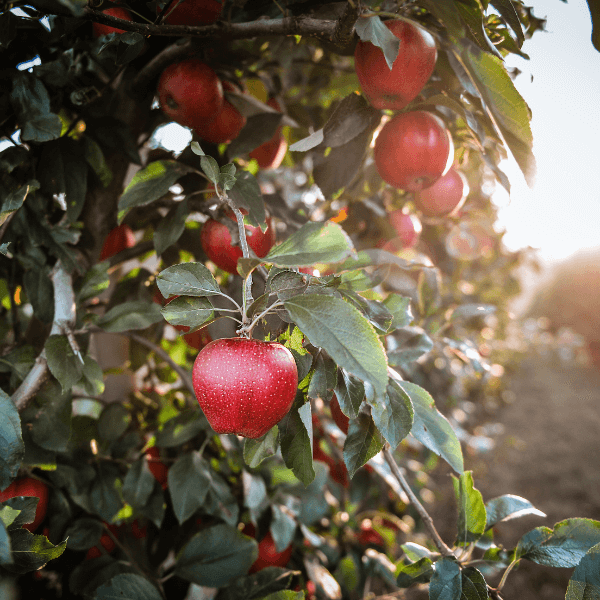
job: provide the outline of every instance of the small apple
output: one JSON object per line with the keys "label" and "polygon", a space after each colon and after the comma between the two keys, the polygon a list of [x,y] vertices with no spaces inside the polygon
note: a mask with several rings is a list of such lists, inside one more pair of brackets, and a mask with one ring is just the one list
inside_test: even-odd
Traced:
{"label": "small apple", "polygon": [[453,145],[451,137],[440,118],[426,111],[414,111],[397,115],[384,125],[376,139],[374,150],[374,157],[377,169],[384,181],[396,188],[412,191],[417,191],[431,186],[450,169],[453,158]]}
{"label": "small apple", "polygon": [[46,484],[36,479],[28,477],[24,477],[13,481],[4,491],[0,491],[0,503],[12,498],[21,496],[28,497],[37,497],[39,498],[33,522],[23,525],[23,527],[33,533],[38,527],[44,519],[46,514],[49,494],[48,488]]}
{"label": "small apple", "polygon": [[171,25],[183,25],[194,26],[214,23],[219,19],[223,6],[219,0],[182,0],[169,14],[165,20],[165,22]]}
{"label": "small apple", "polygon": [[405,213],[401,210],[397,210],[389,213],[388,218],[389,222],[397,233],[397,238],[403,248],[412,248],[417,244],[422,230],[422,226],[420,220],[414,215]]}
{"label": "small apple", "polygon": [[[230,232],[225,225],[213,219],[209,219],[203,226],[200,239],[202,248],[210,260],[222,269],[232,274],[237,274],[237,261],[243,254],[239,246],[233,246]],[[271,221],[268,217],[266,221],[267,228],[263,233],[260,227],[246,225],[245,228],[248,245],[258,257],[264,257],[275,243],[275,231],[271,225]],[[235,220],[233,214],[229,213],[228,218]]]}
{"label": "small apple", "polygon": [[342,432],[347,435],[349,426],[349,418],[342,412],[336,395],[334,394],[330,402],[330,409],[333,420]]}
{"label": "small apple", "polygon": [[100,262],[108,259],[125,249],[135,246],[136,241],[134,233],[130,227],[126,224],[121,224],[110,231],[104,242],[100,257]]}
{"label": "small apple", "polygon": [[[258,544],[258,557],[250,568],[249,573],[254,573],[259,571],[268,567],[282,567],[286,566],[290,559],[292,554],[293,548],[291,544],[281,552],[277,551],[273,537],[269,531]],[[243,533],[254,538],[256,533],[255,528],[251,523],[244,526]]]}
{"label": "small apple", "polygon": [[[101,535],[99,544],[89,549],[84,560],[90,560],[102,556],[103,554],[110,553],[115,549],[116,545],[112,537],[106,532]],[[118,532],[118,528],[116,525],[104,523],[105,526],[116,536]]]}
{"label": "small apple", "polygon": [[161,486],[163,490],[167,489],[168,483],[168,466],[163,463],[160,459],[160,451],[158,447],[154,446],[146,450],[145,454],[149,470]]}
{"label": "small apple", "polygon": [[264,435],[287,414],[295,398],[298,382],[298,376],[295,361],[290,351],[279,343],[242,338],[216,339],[201,350],[195,360],[192,374],[194,390],[198,401],[214,431],[218,433],[231,433],[254,439]]}
{"label": "small apple", "polygon": [[[96,38],[113,33],[121,34],[126,32],[124,30],[98,23],[93,23],[93,37]],[[124,20],[129,21],[133,20],[130,13],[126,9],[119,7],[114,7],[102,11],[102,13],[111,16]]]}
{"label": "small apple", "polygon": [[206,64],[197,59],[193,58],[170,65],[164,70],[159,80],[158,87],[159,100],[162,111],[170,118],[180,124],[195,130],[204,126],[218,115],[222,109],[224,104],[223,87],[215,72]]}
{"label": "small apple", "polygon": [[381,534],[372,527],[372,522],[368,519],[364,519],[360,525],[360,530],[357,537],[360,544],[364,546],[376,546],[381,547],[385,546],[385,541]]}
{"label": "small apple", "polygon": [[414,196],[415,206],[426,216],[434,217],[443,216],[454,216],[460,209],[469,193],[469,188],[468,183],[464,175],[459,171],[451,167],[446,174],[441,177],[431,186],[425,189],[417,191]]}
{"label": "small apple", "polygon": [[420,93],[433,72],[437,57],[437,50],[433,36],[423,29],[411,23],[400,20],[388,20],[384,24],[400,42],[400,50],[391,70],[389,69],[382,50],[370,42],[358,41],[355,52],[355,70],[364,93],[375,108],[397,110],[404,108]]}
{"label": "small apple", "polygon": [[[264,143],[249,153],[250,158],[257,160],[259,166],[262,170],[279,168],[285,156],[287,149],[287,142],[281,133],[281,126],[276,131],[271,140]],[[273,98],[267,101],[267,105],[281,112],[281,108],[278,102]]]}

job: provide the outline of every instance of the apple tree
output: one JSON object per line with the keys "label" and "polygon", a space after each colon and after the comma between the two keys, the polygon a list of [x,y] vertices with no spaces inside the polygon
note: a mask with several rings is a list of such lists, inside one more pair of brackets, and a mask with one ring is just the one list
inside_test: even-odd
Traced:
{"label": "apple tree", "polygon": [[[525,533],[514,549],[494,545],[493,527],[500,521],[541,512],[525,499],[509,494],[485,501],[475,485],[450,408],[502,393],[501,367],[511,360],[504,341],[509,321],[506,302],[519,290],[515,272],[525,255],[504,249],[491,196],[496,185],[511,188],[500,161],[512,154],[529,182],[535,173],[529,110],[502,61],[545,25],[521,0],[350,0],[330,3],[311,0],[198,0],[138,1],[26,0],[0,8],[0,136],[0,592],[6,597],[128,599],[353,599],[427,589],[431,600],[501,598],[506,577],[521,560],[575,569],[568,598],[583,598],[598,588],[599,522],[578,517]],[[453,468],[459,526],[453,539],[443,539],[428,512],[427,473],[440,458]]]}

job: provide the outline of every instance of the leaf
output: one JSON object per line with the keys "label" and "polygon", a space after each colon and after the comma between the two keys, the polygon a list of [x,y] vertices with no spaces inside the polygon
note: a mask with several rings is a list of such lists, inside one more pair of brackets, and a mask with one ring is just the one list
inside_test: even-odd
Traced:
{"label": "leaf", "polygon": [[498,523],[530,515],[534,515],[546,518],[546,514],[537,509],[527,500],[518,496],[507,494],[488,501],[485,506],[487,515],[486,529],[489,529]]}
{"label": "leaf", "polygon": [[[315,473],[313,465],[311,438],[299,412],[302,408],[303,402],[301,397],[297,397],[292,408],[279,424],[281,450],[283,459],[287,467],[292,470],[295,476],[306,486],[312,482],[315,477]],[[311,404],[307,404],[309,411]]]}
{"label": "leaf", "polygon": [[122,491],[124,500],[134,507],[144,507],[153,492],[155,479],[148,467],[148,462],[144,456],[132,464],[124,479]]}
{"label": "leaf", "polygon": [[54,291],[52,283],[49,276],[49,268],[33,268],[24,273],[23,282],[28,299],[31,303],[35,314],[39,319],[46,323],[52,323],[54,312]]}
{"label": "leaf", "polygon": [[600,544],[597,544],[588,550],[586,554],[577,565],[569,582],[566,594],[565,600],[597,600],[600,596]]}
{"label": "leaf", "polygon": [[45,565],[49,561],[59,557],[64,551],[66,547],[66,540],[55,546],[42,535],[35,535],[24,529],[19,529],[12,532],[11,536],[12,554],[13,564],[9,565],[4,565],[4,568],[12,572],[21,574],[37,570]]}
{"label": "leaf", "polygon": [[[4,522],[0,522],[0,565],[6,564],[12,562],[12,558],[11,554],[12,550],[11,545],[10,538]],[[8,506],[0,511],[0,516],[7,512],[11,510]]]}
{"label": "leaf", "polygon": [[464,473],[464,463],[460,443],[448,420],[437,410],[433,399],[427,391],[413,383],[396,380],[400,388],[407,393],[413,403],[414,417],[411,433],[416,439],[436,454],[441,457],[459,474]]}
{"label": "leaf", "polygon": [[351,419],[357,418],[359,409],[365,397],[365,390],[363,382],[346,372],[344,368],[339,370],[335,391],[340,408],[345,415]]}
{"label": "leaf", "polygon": [[214,316],[214,308],[210,301],[204,297],[196,297],[182,296],[173,300],[160,310],[166,320],[173,325],[180,325],[189,326],[191,330],[196,329],[208,321],[212,320]]}
{"label": "leaf", "polygon": [[95,600],[161,600],[161,595],[156,587],[147,579],[137,574],[130,573],[118,574],[97,589],[94,596]]}
{"label": "leaf", "polygon": [[434,343],[424,330],[418,327],[404,327],[396,331],[393,339],[396,345],[395,349],[389,351],[388,356],[389,364],[394,367],[409,368],[419,358],[433,349]]}
{"label": "leaf", "polygon": [[95,265],[85,273],[80,287],[76,295],[78,303],[83,303],[84,301],[99,295],[109,287],[109,276],[108,274],[109,262],[105,261]]}
{"label": "leaf", "polygon": [[145,39],[144,36],[136,32],[125,32],[118,36],[117,56],[115,62],[118,65],[123,65],[131,61],[137,57],[144,48]]}
{"label": "leaf", "polygon": [[201,263],[185,263],[169,267],[160,272],[157,278],[157,284],[162,295],[166,298],[177,295],[200,296],[222,295],[222,293],[212,273]]}
{"label": "leaf", "polygon": [[293,267],[310,266],[320,262],[338,262],[353,254],[354,250],[351,240],[345,232],[338,224],[328,221],[323,223],[317,222],[309,222],[305,224],[282,243],[274,247],[262,260],[280,267]]}
{"label": "leaf", "polygon": [[127,409],[120,403],[113,403],[106,406],[103,410],[98,420],[98,438],[109,446],[113,444],[123,435],[128,428],[131,422],[131,415]]}
{"label": "leaf", "polygon": [[17,475],[25,450],[21,430],[21,423],[18,411],[10,398],[4,391],[0,389],[0,490],[5,489]]}
{"label": "leaf", "polygon": [[358,310],[342,300],[330,296],[316,295],[305,295],[296,297],[284,302],[284,306],[296,324],[314,346],[323,348],[337,364],[364,381],[371,383],[377,394],[384,394],[387,384],[387,361],[384,349],[373,328]]}
{"label": "leaf", "polygon": [[584,518],[572,518],[556,523],[553,530],[546,527],[538,527],[525,534],[518,543],[515,554],[515,558],[524,558],[541,565],[556,567],[575,567],[587,552],[594,546],[600,542],[600,522]]}
{"label": "leaf", "polygon": [[282,590],[268,595],[260,600],[304,600],[306,597],[304,591],[298,591],[298,592],[291,590]]}
{"label": "leaf", "polygon": [[400,41],[385,25],[377,15],[372,17],[358,19],[356,26],[356,31],[361,40],[365,42],[369,42],[382,49],[389,69],[391,70],[400,50]]}
{"label": "leaf", "polygon": [[246,438],[244,444],[244,459],[247,465],[253,468],[257,468],[261,463],[265,459],[276,454],[278,446],[277,440],[278,436],[278,427],[275,426],[261,438],[255,439]]}
{"label": "leaf", "polygon": [[484,304],[463,304],[454,309],[451,315],[450,320],[454,322],[464,321],[485,316],[496,313],[497,308],[496,306]]}
{"label": "leaf", "polygon": [[243,128],[240,133],[229,145],[227,149],[227,155],[229,159],[248,153],[257,148],[261,145],[271,140],[280,126],[283,117],[282,113],[266,112],[248,117],[246,124]]}
{"label": "leaf", "polygon": [[262,477],[250,473],[244,470],[242,473],[242,480],[244,500],[244,506],[250,509],[251,514],[259,514],[269,504],[267,496],[267,491],[265,483]]}
{"label": "leaf", "polygon": [[425,557],[430,558],[434,555],[430,550],[425,547],[412,542],[408,542],[400,546],[406,555],[409,560],[416,562]]}
{"label": "leaf", "polygon": [[472,567],[467,567],[462,570],[462,592],[459,600],[487,600],[489,597],[487,584],[481,572]]}
{"label": "leaf", "polygon": [[172,160],[152,161],[144,168],[137,172],[121,196],[118,203],[118,222],[121,224],[126,214],[131,208],[147,205],[167,194],[170,188],[179,178],[193,169],[181,163]]}
{"label": "leaf", "polygon": [[270,526],[270,532],[273,538],[277,552],[282,552],[287,549],[293,541],[294,535],[296,530],[297,524],[294,518],[282,509],[280,505],[274,504],[273,503],[272,508],[273,519]]}
{"label": "leaf", "polygon": [[429,585],[429,596],[430,600],[460,600],[462,591],[462,582],[460,566],[454,558],[443,557],[433,564],[434,572]]}
{"label": "leaf", "polygon": [[423,557],[416,562],[408,565],[401,565],[397,571],[397,585],[401,588],[408,588],[410,585],[418,583],[428,583],[433,575],[432,560],[427,557]]}
{"label": "leaf", "polygon": [[[334,148],[342,146],[348,143],[370,126],[374,118],[380,118],[380,112],[371,108],[366,99],[362,96],[353,93],[347,96],[340,101],[326,123],[323,130],[324,137],[323,146]],[[392,36],[392,38],[397,40],[386,27],[386,31]]]}
{"label": "leaf", "polygon": [[184,579],[203,586],[214,587],[223,587],[239,576],[245,575],[252,564],[258,556],[258,546],[256,541],[242,534],[237,528],[221,524],[205,529],[194,536],[183,548],[177,557],[175,569],[175,574]]}
{"label": "leaf", "polygon": [[219,591],[218,600],[249,600],[261,598],[268,594],[283,590],[289,587],[293,575],[293,571],[277,567],[266,567],[258,572],[235,580],[231,585]]}
{"label": "leaf", "polygon": [[228,192],[229,196],[239,208],[245,208],[248,212],[248,220],[251,225],[260,226],[264,232],[266,229],[266,216],[264,202],[259,184],[254,176],[245,170],[236,175],[236,183]]}
{"label": "leaf", "polygon": [[320,398],[326,401],[330,400],[337,382],[337,366],[332,359],[323,357],[321,353],[317,356],[315,368],[309,386],[307,394],[309,398],[313,399]]}
{"label": "leaf", "polygon": [[208,178],[212,183],[217,184],[219,179],[220,170],[217,161],[213,157],[202,154],[201,157],[201,167],[203,171]]}
{"label": "leaf", "polygon": [[512,0],[492,0],[490,2],[515,33],[517,38],[517,42],[519,49],[524,44],[525,38],[519,16],[513,4]]}
{"label": "leaf", "polygon": [[35,520],[39,499],[37,496],[31,497],[25,497],[17,496],[3,501],[4,508],[17,514],[13,516],[13,521],[9,524],[4,523],[9,531],[20,529],[23,525],[31,523]]}
{"label": "leaf", "polygon": [[105,159],[103,151],[96,141],[88,135],[85,135],[82,139],[85,160],[95,173],[99,179],[104,188],[108,187],[113,178],[113,174]]}
{"label": "leaf", "polygon": [[104,532],[104,528],[102,524],[99,520],[85,517],[77,520],[69,526],[65,533],[67,540],[67,547],[71,550],[84,551],[98,544]]}
{"label": "leaf", "polygon": [[468,38],[475,42],[482,50],[489,52],[496,56],[502,61],[502,56],[491,41],[488,36],[485,30],[482,11],[480,6],[476,3],[468,5],[461,2],[455,2],[456,9],[461,16],[467,28],[468,34]]}
{"label": "leaf", "polygon": [[30,190],[30,185],[24,185],[9,193],[3,200],[0,210],[0,227],[4,224],[10,215],[20,208],[25,200]]}
{"label": "leaf", "polygon": [[210,476],[207,472],[209,468],[198,452],[193,452],[182,455],[168,470],[168,486],[173,504],[173,510],[180,524],[187,520],[204,504],[209,488]]}
{"label": "leaf", "polygon": [[119,470],[115,465],[99,463],[97,467],[97,475],[91,485],[89,496],[92,511],[99,515],[101,519],[107,522],[111,522],[114,516],[123,508],[123,504],[120,493],[121,479],[121,474]]}
{"label": "leaf", "polygon": [[189,206],[186,198],[171,208],[169,212],[159,223],[154,234],[154,245],[157,255],[161,255],[165,250],[178,241],[184,230],[186,219],[189,213]]}
{"label": "leaf", "polygon": [[409,396],[400,388],[395,380],[390,379],[386,389],[386,393],[382,397],[378,397],[375,402],[370,402],[372,409],[371,414],[374,422],[377,428],[391,446],[392,451],[395,450],[400,443],[410,432],[413,422],[413,407]]}
{"label": "leaf", "polygon": [[168,420],[160,431],[156,434],[156,446],[161,447],[174,447],[179,446],[191,440],[200,433],[209,429],[210,427],[203,413],[196,408],[191,408],[181,412],[176,416]]}
{"label": "leaf", "polygon": [[390,329],[390,331],[410,325],[414,318],[412,314],[410,298],[393,293],[389,293],[383,303],[392,315],[393,319]]}
{"label": "leaf", "polygon": [[156,303],[152,303],[140,301],[134,301],[123,303],[115,306],[102,316],[97,322],[98,326],[108,332],[114,333],[123,332],[131,330],[141,330],[161,321],[162,317],[160,308]]}
{"label": "leaf", "polygon": [[465,33],[464,26],[464,22],[461,18],[456,6],[454,0],[422,0],[422,4],[444,25],[452,41],[456,44],[464,37]]}
{"label": "leaf", "polygon": [[292,144],[289,148],[290,151],[294,151],[305,152],[322,144],[324,139],[324,129],[319,129],[307,137]]}
{"label": "leaf", "polygon": [[377,429],[370,416],[361,412],[356,419],[350,421],[348,432],[344,445],[343,456],[350,478],[352,478],[358,469],[368,462],[372,458],[380,452],[384,444],[384,439]]}
{"label": "leaf", "polygon": [[83,363],[80,357],[76,356],[68,340],[66,335],[50,335],[47,340],[45,345],[45,349],[48,367],[53,376],[58,380],[62,387],[63,393],[68,391],[81,379],[83,371]]}
{"label": "leaf", "polygon": [[104,393],[105,386],[103,376],[103,372],[101,368],[95,360],[89,356],[86,356],[84,360],[83,373],[82,372],[83,378],[82,382],[87,393],[92,396],[98,396]]}
{"label": "leaf", "polygon": [[453,477],[453,482],[458,508],[458,519],[457,528],[458,532],[457,541],[457,545],[464,546],[476,541],[483,535],[486,527],[486,510],[481,493],[474,486],[472,471],[467,471],[461,474],[460,478]]}

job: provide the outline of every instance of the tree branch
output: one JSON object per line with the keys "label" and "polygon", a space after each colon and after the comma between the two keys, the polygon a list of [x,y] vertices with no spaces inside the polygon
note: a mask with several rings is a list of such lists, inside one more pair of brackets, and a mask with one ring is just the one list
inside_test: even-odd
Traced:
{"label": "tree branch", "polygon": [[351,43],[354,36],[354,26],[359,17],[360,11],[359,0],[347,0],[347,3],[344,12],[337,22],[332,38],[333,43],[340,46],[346,46]]}
{"label": "tree branch", "polygon": [[409,485],[397,464],[392,454],[388,444],[383,450],[385,459],[398,482],[411,501],[432,537],[437,548],[443,556],[454,556],[451,550],[445,543],[436,529],[432,519],[423,506],[419,501]]}

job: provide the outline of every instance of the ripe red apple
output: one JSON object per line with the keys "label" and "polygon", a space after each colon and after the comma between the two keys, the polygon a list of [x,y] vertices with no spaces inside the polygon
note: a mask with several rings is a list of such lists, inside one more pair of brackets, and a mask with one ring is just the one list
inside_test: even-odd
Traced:
{"label": "ripe red apple", "polygon": [[202,123],[192,129],[205,141],[216,144],[224,143],[228,143],[237,137],[247,121],[245,117],[228,101],[224,100],[223,107],[214,120]]}
{"label": "ripe red apple", "polygon": [[[225,225],[213,219],[209,219],[203,226],[200,239],[202,248],[210,260],[222,269],[236,275],[237,260],[244,254],[239,246],[233,246],[230,232]],[[247,241],[249,246],[258,257],[264,257],[275,243],[275,231],[272,227],[270,218],[266,218],[267,228],[263,234],[261,228],[248,225],[245,226]],[[233,214],[229,213],[228,217],[234,220]]]}
{"label": "ripe red apple", "polygon": [[416,192],[414,196],[414,201],[416,206],[424,215],[433,217],[442,216],[453,216],[459,211],[469,193],[469,187],[465,176],[454,168],[450,168],[446,174],[441,177],[431,186],[427,188]]}
{"label": "ripe red apple", "polygon": [[0,491],[0,503],[12,498],[21,496],[28,497],[39,497],[35,517],[32,523],[25,524],[23,527],[33,533],[44,519],[46,514],[47,508],[49,491],[45,483],[33,478],[25,477],[13,481],[4,491]]}
{"label": "ripe red apple", "polygon": [[394,187],[411,191],[417,191],[431,186],[450,169],[453,158],[453,145],[451,137],[440,118],[426,111],[414,111],[397,115],[384,125],[375,141],[374,154],[376,166],[380,175],[386,182]]}
{"label": "ripe red apple", "polygon": [[199,403],[213,429],[218,433],[232,433],[250,438],[259,438],[266,433],[287,414],[294,400],[298,383],[297,369],[292,353],[281,344],[243,338],[217,339],[201,350],[195,360],[192,373],[194,390]]}
{"label": "ripe red apple", "polygon": [[[287,142],[281,133],[281,127],[279,127],[273,136],[269,141],[264,143],[249,153],[250,158],[257,160],[259,167],[264,170],[278,168],[283,160],[287,150]],[[273,98],[267,101],[267,105],[281,112],[281,108],[278,102]]]}
{"label": "ripe red apple", "polygon": [[[111,553],[115,549],[116,545],[112,537],[106,532],[101,535],[99,544],[89,549],[86,555],[85,559],[88,560],[99,557],[106,553]],[[112,533],[116,536],[119,528],[116,525],[104,523]]]}
{"label": "ripe red apple", "polygon": [[219,18],[222,10],[222,3],[218,0],[182,0],[169,14],[165,22],[172,25],[185,25],[192,26],[215,23]]}
{"label": "ripe red apple", "polygon": [[166,115],[178,123],[195,130],[204,126],[218,115],[222,109],[224,104],[223,87],[215,72],[206,64],[197,59],[193,58],[169,66],[163,72],[159,80],[158,89],[159,100],[161,108]]}
{"label": "ripe red apple", "polygon": [[106,238],[100,256],[100,261],[106,260],[127,248],[133,247],[135,245],[136,241],[134,233],[130,227],[126,224],[122,224],[111,230],[111,231]]}
{"label": "ripe red apple", "polygon": [[[269,531],[258,544],[258,557],[250,568],[249,573],[254,573],[268,567],[285,567],[290,560],[293,548],[291,544],[281,552],[277,551],[272,535]],[[243,533],[251,537],[255,538],[255,527],[251,524],[244,525]]]}
{"label": "ripe red apple", "polygon": [[349,426],[349,418],[342,412],[336,395],[334,394],[331,400],[330,405],[330,409],[333,420],[343,433],[347,434]]}
{"label": "ripe red apple", "polygon": [[434,38],[426,31],[410,23],[400,20],[390,20],[385,22],[386,26],[400,42],[400,51],[390,71],[382,50],[370,42],[358,41],[355,52],[355,70],[364,93],[375,108],[397,110],[404,108],[420,93],[433,72],[437,57],[437,51]]}
{"label": "ripe red apple", "polygon": [[146,450],[145,454],[149,470],[164,490],[168,487],[168,466],[163,463],[160,459],[160,451],[158,447],[154,446]]}
{"label": "ripe red apple", "polygon": [[[124,30],[98,23],[92,23],[94,39],[112,33],[120,34],[126,32]],[[102,13],[111,16],[128,21],[132,21],[131,14],[126,9],[119,7],[114,7],[102,11]]]}
{"label": "ripe red apple", "polygon": [[381,547],[385,545],[384,539],[380,533],[373,529],[371,521],[368,519],[366,519],[361,522],[360,526],[360,530],[357,537],[360,544],[364,546],[377,546]]}

